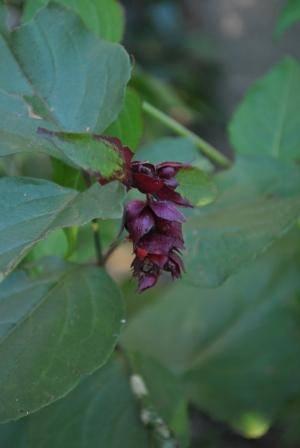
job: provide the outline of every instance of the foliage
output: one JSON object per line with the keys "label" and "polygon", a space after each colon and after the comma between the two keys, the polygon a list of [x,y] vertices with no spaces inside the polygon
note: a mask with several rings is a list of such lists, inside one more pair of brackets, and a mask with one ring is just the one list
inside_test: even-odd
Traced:
{"label": "foliage", "polygon": [[300,1],[298,0],[287,0],[287,2],[282,11],[277,24],[276,31],[277,36],[280,36],[284,32],[291,26],[300,20]]}
{"label": "foliage", "polygon": [[[129,55],[120,43],[124,30],[124,9],[117,0],[26,1],[18,28],[8,29],[6,17],[10,10],[3,2],[0,6],[0,305],[0,445],[4,447],[29,448],[45,447],[170,448],[191,446],[189,411],[191,403],[213,420],[220,421],[245,438],[261,438],[271,427],[280,428],[282,448],[289,447],[289,437],[299,444],[298,418],[300,413],[299,248],[300,182],[299,62],[291,58],[284,59],[250,89],[229,123],[229,136],[235,152],[233,162],[187,128],[154,107],[145,107],[144,100],[181,107],[188,114],[192,110],[168,86],[139,69],[133,74]],[[176,240],[167,270],[179,277],[182,267],[175,252],[182,248],[181,222],[185,219],[183,256],[186,273],[174,284],[164,276],[155,288],[139,297],[129,276],[130,252],[125,245],[113,252],[124,240],[124,224],[134,237],[136,257],[143,256],[143,269],[148,267],[144,252],[148,249],[160,274],[160,256],[169,258],[169,238]],[[162,224],[169,226],[163,254],[159,245],[140,246],[140,227],[132,224],[152,222],[154,213],[157,235]],[[179,135],[147,139],[145,112]],[[280,33],[297,19],[297,2],[289,1],[277,27]],[[125,252],[127,271],[120,277],[115,270]],[[122,213],[132,204],[139,209],[133,218]],[[147,194],[147,217],[141,205],[141,192]],[[194,206],[184,210],[185,217],[175,208],[181,204]]]}

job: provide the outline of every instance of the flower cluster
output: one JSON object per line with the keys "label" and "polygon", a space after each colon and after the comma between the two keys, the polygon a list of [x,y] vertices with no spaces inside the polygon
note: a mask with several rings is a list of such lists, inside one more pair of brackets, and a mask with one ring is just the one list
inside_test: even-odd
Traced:
{"label": "flower cluster", "polygon": [[191,206],[189,202],[180,195],[176,190],[178,183],[175,176],[179,170],[186,166],[180,163],[168,162],[156,165],[145,162],[131,162],[131,187],[136,188],[146,195],[146,200],[133,200],[127,204],[124,216],[124,225],[128,232],[133,245],[135,257],[132,264],[133,274],[138,280],[138,288],[141,292],[155,285],[162,271],[170,272],[173,279],[179,278],[184,267],[179,253],[184,247],[182,231],[182,224],[185,220],[184,215],[177,209],[177,205],[184,206]]}
{"label": "flower cluster", "polygon": [[127,204],[124,213],[124,226],[129,234],[129,238],[132,242],[135,256],[132,264],[133,274],[138,279],[138,290],[141,292],[155,285],[162,271],[170,272],[173,279],[179,278],[184,267],[180,255],[181,251],[184,247],[184,243],[182,231],[182,224],[185,220],[184,215],[178,210],[176,206],[191,207],[192,205],[176,191],[178,184],[176,175],[180,169],[190,167],[181,163],[173,162],[166,162],[156,165],[146,162],[132,161],[133,154],[129,148],[123,145],[119,139],[105,136],[93,136],[110,145],[119,153],[123,162],[121,169],[110,178],[106,178],[98,174],[98,180],[103,185],[112,180],[120,180],[128,189],[135,188],[146,195],[146,200],[133,200]]}

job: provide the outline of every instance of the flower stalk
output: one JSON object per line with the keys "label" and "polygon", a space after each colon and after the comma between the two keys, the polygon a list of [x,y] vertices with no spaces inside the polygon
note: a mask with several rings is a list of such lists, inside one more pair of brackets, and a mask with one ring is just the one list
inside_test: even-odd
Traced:
{"label": "flower stalk", "polygon": [[200,149],[202,153],[212,161],[221,166],[227,168],[231,166],[231,160],[219,151],[209,143],[193,132],[188,129],[177,121],[172,118],[146,101],[144,101],[142,106],[144,111],[149,115],[155,118],[177,134],[188,139],[192,142]]}

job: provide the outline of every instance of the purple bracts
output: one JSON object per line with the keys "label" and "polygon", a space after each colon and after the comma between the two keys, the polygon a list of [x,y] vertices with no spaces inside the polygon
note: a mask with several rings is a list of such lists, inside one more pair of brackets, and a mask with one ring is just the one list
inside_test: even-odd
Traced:
{"label": "purple bracts", "polygon": [[138,290],[141,292],[154,286],[163,271],[170,273],[173,279],[180,278],[184,266],[179,253],[185,247],[182,232],[182,224],[185,220],[184,215],[177,209],[177,205],[192,207],[190,203],[174,190],[179,186],[175,176],[180,169],[188,165],[172,162],[166,162],[158,165],[154,165],[147,162],[131,162],[131,188],[136,188],[147,196],[145,201],[133,200],[126,205],[124,216],[124,225],[129,233],[129,237],[132,242],[135,256],[132,265],[134,277],[138,279]]}
{"label": "purple bracts", "polygon": [[129,234],[129,238],[132,242],[135,256],[132,266],[134,276],[138,281],[138,290],[141,292],[154,286],[163,271],[169,272],[173,279],[179,278],[184,268],[183,263],[180,257],[180,252],[184,247],[182,231],[182,223],[186,221],[184,215],[178,210],[177,206],[193,207],[188,201],[175,191],[178,186],[176,175],[180,169],[189,167],[189,165],[176,162],[166,162],[155,165],[148,162],[132,161],[133,152],[127,147],[117,138],[96,135],[93,137],[106,142],[118,152],[122,161],[122,167],[120,171],[113,174],[110,178],[106,178],[99,174],[98,179],[99,183],[103,185],[113,180],[120,180],[128,189],[135,188],[146,195],[146,200],[133,200],[127,204],[124,213],[124,226]]}

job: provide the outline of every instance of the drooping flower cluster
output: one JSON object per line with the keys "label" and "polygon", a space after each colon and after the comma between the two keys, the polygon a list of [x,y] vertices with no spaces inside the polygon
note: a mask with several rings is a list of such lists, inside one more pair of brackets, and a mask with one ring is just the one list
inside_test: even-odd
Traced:
{"label": "drooping flower cluster", "polygon": [[162,271],[170,272],[173,279],[179,278],[184,267],[179,252],[185,247],[182,232],[182,224],[186,219],[176,206],[192,206],[176,190],[178,183],[175,177],[178,171],[186,165],[173,162],[166,162],[155,166],[146,162],[131,162],[131,186],[146,194],[146,200],[133,200],[127,204],[124,217],[124,224],[129,233],[129,237],[132,241],[135,257],[132,264],[133,274],[138,280],[138,288],[141,292],[155,285]]}
{"label": "drooping flower cluster", "polygon": [[132,264],[133,274],[138,280],[138,290],[141,292],[155,285],[162,271],[169,272],[174,280],[179,278],[184,268],[180,255],[184,245],[182,230],[182,224],[185,220],[184,215],[178,210],[176,206],[191,207],[190,203],[177,192],[178,182],[175,177],[179,170],[189,166],[175,162],[166,162],[156,165],[146,162],[132,161],[133,153],[128,147],[124,146],[120,139],[98,135],[93,138],[107,143],[118,152],[123,162],[121,169],[113,174],[111,178],[104,177],[98,172],[98,180],[103,185],[112,180],[120,180],[128,189],[135,188],[146,195],[146,201],[134,200],[128,203],[124,212],[124,226],[129,234],[129,238],[132,242],[135,256]]}

